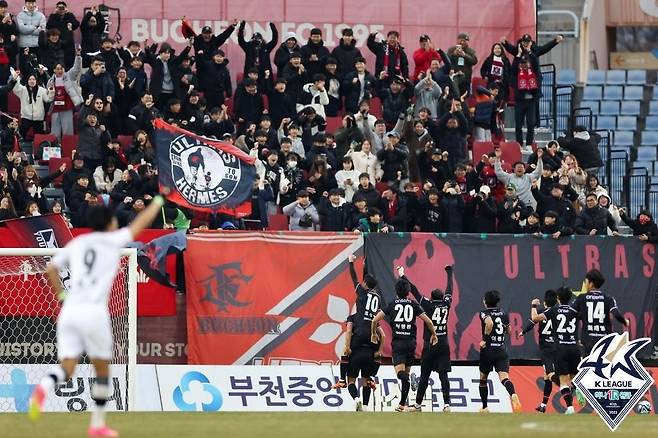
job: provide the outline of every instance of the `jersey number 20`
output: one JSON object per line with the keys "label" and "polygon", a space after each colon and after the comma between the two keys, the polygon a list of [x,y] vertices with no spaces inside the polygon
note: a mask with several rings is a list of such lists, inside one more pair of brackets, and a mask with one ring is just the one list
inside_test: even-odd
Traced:
{"label": "jersey number 20", "polygon": [[394,321],[402,323],[411,323],[414,318],[414,313],[412,305],[396,304],[395,307],[396,315]]}

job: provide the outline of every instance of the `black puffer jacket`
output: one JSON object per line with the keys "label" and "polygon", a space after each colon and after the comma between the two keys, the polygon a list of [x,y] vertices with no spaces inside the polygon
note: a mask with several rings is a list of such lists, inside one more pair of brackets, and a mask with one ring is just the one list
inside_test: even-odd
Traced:
{"label": "black puffer jacket", "polygon": [[577,219],[574,227],[576,234],[587,235],[594,229],[596,230],[596,235],[607,235],[607,229],[609,228],[614,232],[618,231],[613,218],[609,211],[601,207],[597,206],[591,209],[587,208],[583,209]]}
{"label": "black puffer jacket", "polygon": [[354,38],[349,45],[344,44],[343,38],[341,38],[338,46],[335,47],[331,53],[331,56],[337,60],[337,75],[340,80],[343,80],[346,74],[355,70],[354,64],[356,59],[362,56],[361,51],[356,46],[356,41]]}
{"label": "black puffer jacket", "polygon": [[527,55],[532,69],[535,72],[539,87],[532,93],[536,97],[542,97],[542,78],[539,57],[547,53],[554,48],[558,44],[557,40],[553,40],[541,46],[533,43],[531,46],[529,51],[525,51],[519,56],[518,56],[521,43],[520,39],[515,46],[506,41],[502,44],[506,51],[514,57],[512,62],[510,84],[515,92],[516,100],[522,100],[522,94],[525,92],[520,92],[518,88],[518,75],[522,57],[524,54]]}
{"label": "black puffer jacket", "polygon": [[[633,236],[647,235],[649,243],[658,243],[658,227],[654,221],[651,213],[647,210],[640,211],[635,220],[632,219],[627,216],[623,209],[621,212],[621,218],[633,231]],[[641,215],[646,215],[651,219],[647,224],[641,224],[639,221]]]}

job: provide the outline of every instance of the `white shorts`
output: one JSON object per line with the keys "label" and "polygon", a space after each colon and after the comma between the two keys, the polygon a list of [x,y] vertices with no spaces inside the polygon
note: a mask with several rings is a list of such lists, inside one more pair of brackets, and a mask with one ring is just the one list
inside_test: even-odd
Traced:
{"label": "white shorts", "polygon": [[92,305],[65,305],[60,313],[57,324],[57,341],[58,357],[60,361],[64,359],[78,359],[84,352],[92,359],[111,360],[113,356],[111,319],[107,307]]}

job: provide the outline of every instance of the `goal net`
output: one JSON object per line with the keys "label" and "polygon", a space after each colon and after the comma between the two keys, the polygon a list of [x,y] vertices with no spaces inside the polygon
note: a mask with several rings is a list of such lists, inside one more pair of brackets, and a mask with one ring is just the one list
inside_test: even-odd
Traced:
{"label": "goal net", "polygon": [[[32,390],[57,362],[56,321],[61,305],[48,283],[45,271],[50,258],[60,249],[0,248],[0,412],[26,412]],[[136,276],[137,268],[135,249],[124,249],[120,261],[120,268],[113,284],[109,302],[114,344],[110,384],[112,394],[106,408],[111,411],[124,411],[134,408],[134,378],[136,371]],[[85,411],[92,406],[90,389],[96,377],[87,356],[83,356],[72,378],[54,388],[53,393],[48,394],[44,410],[50,412]],[[64,286],[68,284],[68,272],[60,272]]]}

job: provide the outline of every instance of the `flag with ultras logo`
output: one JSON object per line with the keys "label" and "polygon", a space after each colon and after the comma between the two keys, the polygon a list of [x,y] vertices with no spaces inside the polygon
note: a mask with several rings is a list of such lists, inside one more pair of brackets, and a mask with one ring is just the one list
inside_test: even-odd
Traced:
{"label": "flag with ultras logo", "polygon": [[231,144],[200,136],[158,119],[154,121],[155,131],[154,135],[157,152],[159,185],[171,189],[167,198],[177,204],[194,210],[210,212],[222,212],[241,217],[251,214],[250,196],[256,176],[255,159]]}

